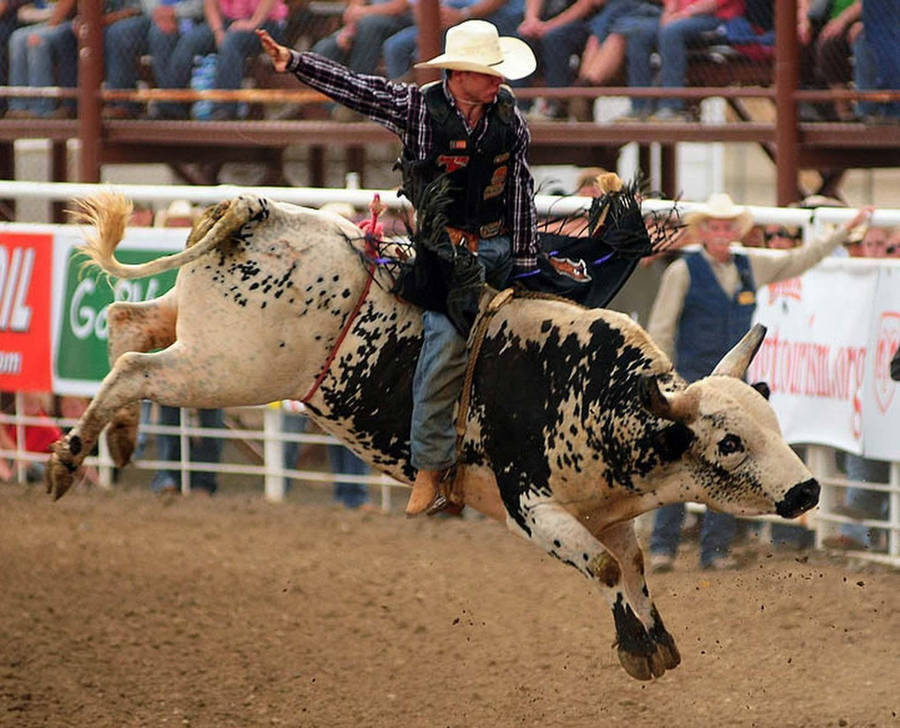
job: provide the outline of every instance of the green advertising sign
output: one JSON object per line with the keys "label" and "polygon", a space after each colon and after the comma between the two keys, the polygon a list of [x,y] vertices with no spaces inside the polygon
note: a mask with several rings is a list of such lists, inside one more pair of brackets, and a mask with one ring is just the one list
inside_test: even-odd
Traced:
{"label": "green advertising sign", "polygon": [[[114,301],[144,301],[156,298],[173,286],[177,273],[177,269],[146,278],[127,280],[108,279],[95,267],[82,269],[85,258],[73,250],[66,259],[65,292],[59,330],[58,354],[55,365],[57,378],[100,381],[109,372],[108,351],[107,308]],[[158,258],[161,254],[160,250],[135,249],[116,250],[116,256],[122,263],[137,264]]]}

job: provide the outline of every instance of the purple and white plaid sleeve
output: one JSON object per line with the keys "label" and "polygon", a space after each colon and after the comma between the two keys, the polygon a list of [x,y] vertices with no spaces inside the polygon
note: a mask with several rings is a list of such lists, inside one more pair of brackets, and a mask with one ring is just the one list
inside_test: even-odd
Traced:
{"label": "purple and white plaid sleeve", "polygon": [[424,105],[419,88],[412,84],[392,82],[383,77],[356,73],[341,64],[314,53],[292,51],[288,69],[301,81],[343,105],[368,117],[399,136],[404,144],[416,150],[421,147],[420,140],[423,128]]}

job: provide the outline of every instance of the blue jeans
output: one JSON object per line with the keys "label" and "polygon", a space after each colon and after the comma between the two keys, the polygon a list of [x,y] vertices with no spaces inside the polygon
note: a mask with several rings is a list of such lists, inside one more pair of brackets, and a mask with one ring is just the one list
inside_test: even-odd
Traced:
{"label": "blue jeans", "polygon": [[[329,460],[333,472],[348,475],[366,475],[369,471],[368,465],[343,445],[328,445]],[[369,489],[367,484],[336,481],[333,490],[333,498],[348,508],[357,508],[369,501]],[[302,433],[306,431],[307,420],[304,416],[284,411],[282,415],[282,430],[286,433]],[[297,463],[300,447],[300,442],[285,442],[283,452],[283,466],[285,470],[294,469]],[[292,484],[290,478],[285,478],[284,485],[286,492],[290,490]]]}
{"label": "blue jeans", "polygon": [[[884,492],[853,487],[846,490],[844,505],[854,508],[872,519],[887,520],[889,508],[889,495]],[[863,482],[887,483],[890,476],[890,464],[884,461],[874,460],[851,454],[846,455],[846,470],[848,479]],[[842,534],[870,548],[874,545],[872,529],[860,524],[842,524],[840,530]]]}
{"label": "blue jeans", "polygon": [[[417,51],[418,29],[416,25],[411,25],[388,38],[384,43],[383,50],[388,79],[399,79],[409,72],[416,60]],[[524,0],[509,0],[492,15],[485,18],[496,26],[501,36],[514,36],[517,28],[524,16]],[[449,0],[441,4],[449,7],[459,9],[476,4],[477,0]],[[445,42],[444,34],[441,43]]]}
{"label": "blue jeans", "polygon": [[316,43],[312,50],[330,59],[347,65],[351,70],[361,73],[374,73],[382,56],[382,48],[389,37],[412,25],[413,21],[411,14],[406,13],[401,15],[371,15],[363,17],[357,24],[356,31],[349,52],[345,52],[338,47],[336,39],[340,30]]}
{"label": "blue jeans", "polygon": [[[423,314],[424,338],[413,378],[413,407],[411,423],[411,463],[416,469],[443,470],[456,462],[456,437],[453,419],[453,409],[460,394],[467,360],[466,342],[445,314],[426,310]],[[485,271],[486,282],[499,288],[505,285],[512,268],[510,237],[499,236],[491,239],[480,241],[478,258]]]}
{"label": "blue jeans", "polygon": [[573,79],[573,70],[570,64],[570,59],[572,55],[581,53],[590,34],[589,24],[583,20],[577,20],[554,29],[545,34],[540,40],[540,51],[539,56],[542,60],[544,79],[548,87],[564,87],[570,85]]}
{"label": "blue jeans", "polygon": [[[697,39],[702,33],[713,30],[722,23],[714,15],[697,15],[660,26],[659,19],[651,16],[636,17],[623,24],[623,32],[627,37],[627,51],[628,85],[635,87],[649,87],[653,85],[651,58],[653,50],[658,47],[661,63],[659,78],[660,86],[668,88],[685,86],[687,66],[687,53],[690,42]],[[653,99],[632,99],[632,110],[641,113],[650,112],[653,107]],[[659,100],[658,107],[679,110],[685,105],[682,99],[667,98]]]}
{"label": "blue jeans", "polygon": [[[72,87],[77,86],[77,41],[72,30],[72,22],[65,22],[52,27],[45,24],[25,26],[14,31],[9,38],[9,85],[39,87],[57,86]],[[10,97],[8,104],[9,110],[26,110],[41,116],[49,116],[57,106],[56,99],[21,98]],[[28,45],[28,37],[36,35],[40,42],[33,46]],[[74,106],[74,100],[67,100],[66,105]],[[59,66],[59,78],[57,82],[56,66]]]}
{"label": "blue jeans", "polygon": [[[241,89],[246,58],[261,52],[260,42],[253,31],[226,31],[221,47],[217,48],[214,34],[207,23],[200,23],[178,37],[168,57],[168,63],[161,61],[153,63],[157,84],[162,88],[187,88],[190,84],[195,56],[217,53],[216,71],[214,89]],[[158,104],[160,112],[174,118],[189,118],[188,107],[180,103],[167,102]],[[284,26],[282,22],[269,20],[260,26],[271,34],[274,39],[279,40]],[[237,104],[233,102],[216,104],[215,109],[220,109],[233,117],[237,115]],[[158,32],[155,38],[157,42],[164,40],[158,37],[164,34]],[[151,31],[151,43],[155,37]]]}
{"label": "blue jeans", "polygon": [[[328,445],[328,451],[332,472],[347,475],[367,475],[369,471],[368,465],[351,451],[342,445]],[[334,485],[333,494],[334,500],[341,503],[346,507],[351,509],[358,508],[369,501],[369,488],[367,484],[363,483],[336,481]]]}
{"label": "blue jeans", "polygon": [[[13,32],[19,28],[17,12],[13,11],[0,18],[0,85],[8,85],[9,77],[9,41]],[[6,96],[0,99],[0,115],[6,110],[7,102]]]}
{"label": "blue jeans", "polygon": [[[203,437],[198,439],[191,437],[189,450],[191,462],[220,462],[223,447],[222,440],[218,438]],[[179,435],[157,435],[157,451],[158,459],[168,461],[178,461],[181,456]],[[159,491],[168,486],[180,487],[181,479],[180,471],[173,469],[160,469],[154,475],[150,484],[152,490]],[[190,484],[192,489],[205,489],[211,494],[217,490],[216,474],[212,472],[190,471]],[[207,428],[220,428],[224,426],[223,410],[215,409],[199,409],[198,414],[200,426]],[[160,405],[159,425],[179,426],[179,408]]]}
{"label": "blue jeans", "polygon": [[[140,56],[149,52],[148,35],[152,20],[147,16],[141,15],[120,20],[107,27],[104,39],[106,86],[111,89],[136,89],[138,77],[137,67]],[[140,108],[139,104],[131,103],[122,105],[136,112]]]}
{"label": "blue jeans", "polygon": [[[284,433],[298,434],[306,432],[307,419],[304,416],[283,410],[281,427]],[[294,469],[297,465],[301,444],[300,442],[290,441],[285,441],[283,445],[283,469],[287,470]],[[284,481],[284,487],[286,493],[290,490],[292,483],[291,478],[285,476]]]}
{"label": "blue jeans", "polygon": [[[731,515],[717,512],[707,509],[703,516],[700,537],[700,565],[705,568],[714,560],[727,554],[736,531],[736,519]],[[680,539],[681,530],[685,515],[685,504],[673,504],[657,509],[650,544],[651,553],[675,556]]]}
{"label": "blue jeans", "polygon": [[[896,0],[867,0],[862,5],[862,19],[866,40],[870,50],[875,69],[875,89],[894,90],[900,88],[900,22],[898,22]],[[900,118],[900,100],[879,104],[875,112],[896,119]]]}
{"label": "blue jeans", "polygon": [[644,17],[659,18],[661,11],[660,5],[642,0],[608,0],[601,8],[588,22],[591,34],[597,38],[602,44],[611,33],[623,33],[631,19]]}

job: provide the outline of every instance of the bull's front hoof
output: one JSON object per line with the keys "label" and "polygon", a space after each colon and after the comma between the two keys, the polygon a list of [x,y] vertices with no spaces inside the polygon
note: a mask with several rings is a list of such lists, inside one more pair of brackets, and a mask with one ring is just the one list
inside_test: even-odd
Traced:
{"label": "bull's front hoof", "polygon": [[622,666],[628,675],[638,680],[645,681],[651,680],[654,676],[651,667],[650,661],[646,655],[636,655],[628,652],[620,648],[618,651],[618,658]]}
{"label": "bull's front hoof", "polygon": [[669,638],[666,642],[657,642],[657,653],[661,658],[665,669],[670,670],[675,668],[681,663],[681,659],[679,651],[672,638],[666,633]]}
{"label": "bull's front hoof", "polygon": [[673,669],[679,665],[681,661],[680,653],[675,643],[674,639],[664,626],[660,617],[654,605],[652,610],[654,621],[654,625],[650,630],[649,635],[651,639],[656,646],[658,652],[662,657],[666,669]]}
{"label": "bull's front hoof", "polygon": [[619,647],[618,656],[621,665],[628,675],[638,680],[646,681],[663,676],[668,667],[666,655],[658,649],[649,654],[638,654],[630,653]]}

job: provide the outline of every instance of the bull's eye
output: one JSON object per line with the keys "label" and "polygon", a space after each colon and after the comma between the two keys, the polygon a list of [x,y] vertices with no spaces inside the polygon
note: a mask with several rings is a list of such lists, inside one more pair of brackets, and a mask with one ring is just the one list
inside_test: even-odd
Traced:
{"label": "bull's eye", "polygon": [[743,451],[744,447],[739,436],[732,434],[728,434],[719,441],[718,446],[719,453],[724,456]]}

